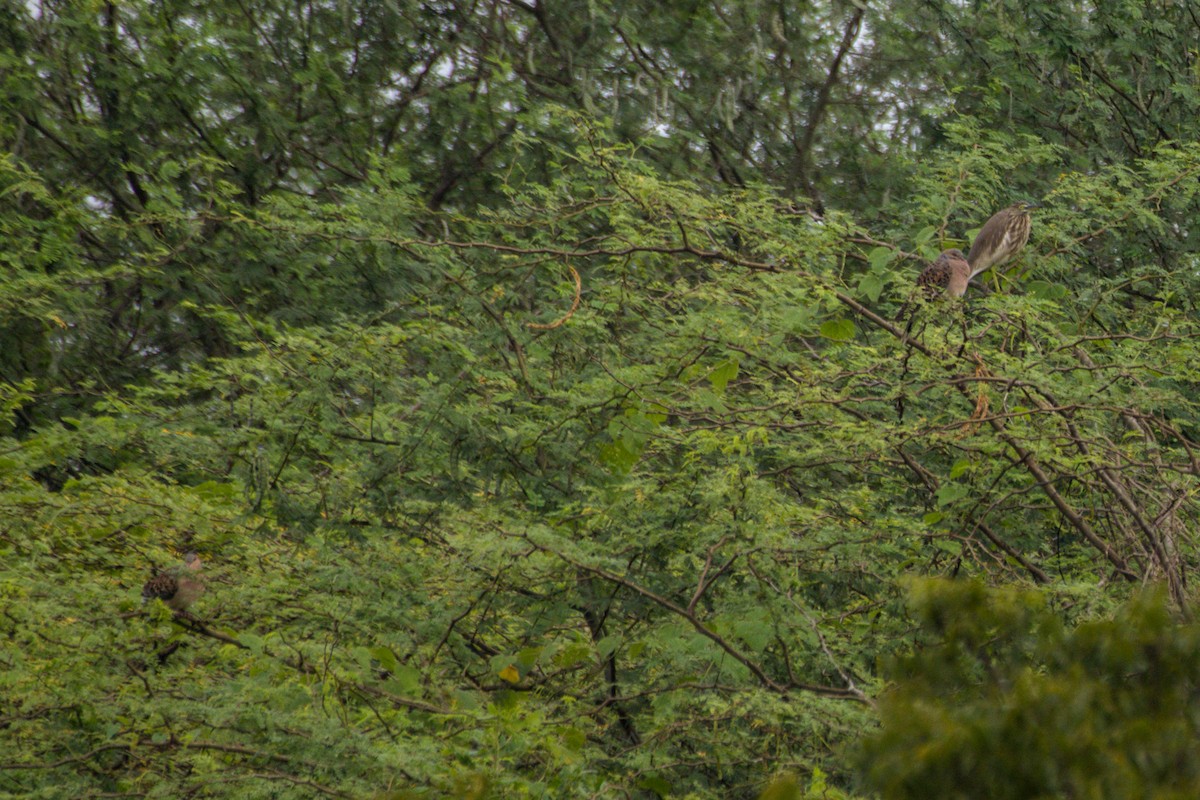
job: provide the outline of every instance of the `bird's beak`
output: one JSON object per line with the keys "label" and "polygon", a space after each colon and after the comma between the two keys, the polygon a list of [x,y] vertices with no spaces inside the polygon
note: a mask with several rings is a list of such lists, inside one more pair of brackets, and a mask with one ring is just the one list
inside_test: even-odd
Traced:
{"label": "bird's beak", "polygon": [[1026,203],[1025,206],[1030,209],[1037,208],[1042,208],[1044,204],[1038,203]]}

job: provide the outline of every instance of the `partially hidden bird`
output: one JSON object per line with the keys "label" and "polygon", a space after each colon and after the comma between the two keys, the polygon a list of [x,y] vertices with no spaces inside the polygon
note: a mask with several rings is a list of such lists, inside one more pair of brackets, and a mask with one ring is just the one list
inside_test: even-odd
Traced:
{"label": "partially hidden bird", "polygon": [[972,273],[968,258],[956,247],[944,251],[919,274],[916,283],[926,296],[931,298],[941,294],[953,297],[961,297],[965,292]]}
{"label": "partially hidden bird", "polygon": [[156,599],[162,600],[167,606],[177,611],[184,611],[204,593],[205,587],[199,576],[201,561],[196,552],[188,552],[185,556],[182,564],[159,572],[146,581],[142,589],[143,603]]}
{"label": "partially hidden bird", "polygon": [[1004,263],[1016,256],[1029,240],[1031,225],[1030,209],[1039,207],[1038,204],[1022,201],[1018,201],[996,213],[986,221],[973,241],[967,257],[970,267],[970,278],[993,267]]}
{"label": "partially hidden bird", "polygon": [[931,263],[924,268],[916,280],[917,290],[902,306],[897,316],[898,321],[908,316],[908,321],[904,331],[906,336],[910,333],[917,315],[909,313],[915,296],[920,295],[929,301],[943,295],[953,297],[961,297],[965,293],[970,276],[970,266],[962,251],[955,247],[944,251]]}
{"label": "partially hidden bird", "polygon": [[[901,307],[897,320],[903,320],[908,314],[908,320],[904,330],[904,341],[908,341],[918,314],[914,311],[909,313],[915,296],[923,296],[928,301],[943,296],[958,298],[965,294],[971,275],[971,267],[961,249],[951,248],[944,251],[931,263],[924,268],[917,278],[917,289]],[[905,405],[903,392],[897,396],[895,403],[899,419],[903,421]],[[907,375],[907,365],[911,348],[903,359],[901,378]]]}

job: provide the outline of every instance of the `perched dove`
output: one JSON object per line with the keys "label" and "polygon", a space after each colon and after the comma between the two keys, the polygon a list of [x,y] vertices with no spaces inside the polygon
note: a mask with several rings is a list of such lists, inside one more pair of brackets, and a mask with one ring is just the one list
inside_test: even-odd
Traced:
{"label": "perched dove", "polygon": [[155,599],[161,600],[168,606],[177,611],[183,611],[202,595],[205,589],[204,582],[197,576],[201,566],[201,560],[195,552],[188,552],[184,557],[184,563],[157,573],[145,583],[142,590],[143,603]]}

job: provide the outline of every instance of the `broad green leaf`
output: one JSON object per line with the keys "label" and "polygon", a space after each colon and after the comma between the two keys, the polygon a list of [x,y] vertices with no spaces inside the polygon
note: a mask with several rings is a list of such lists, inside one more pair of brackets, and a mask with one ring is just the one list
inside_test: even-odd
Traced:
{"label": "broad green leaf", "polygon": [[1031,296],[1039,299],[1050,300],[1059,300],[1065,297],[1068,291],[1066,287],[1061,284],[1048,282],[1043,280],[1034,280],[1027,283],[1024,288],[1027,293]]}
{"label": "broad green leaf", "polygon": [[934,492],[939,506],[945,506],[951,504],[960,499],[967,496],[970,492],[970,488],[962,484],[948,482],[943,484]]}
{"label": "broad green leaf", "polygon": [[854,324],[851,320],[842,318],[843,319],[829,320],[822,323],[820,327],[820,335],[828,339],[835,341],[849,341],[856,335],[856,329]]}
{"label": "broad green leaf", "polygon": [[708,379],[717,393],[724,393],[729,382],[737,376],[739,368],[739,362],[735,359],[729,359],[712,370],[708,375]]}
{"label": "broad green leaf", "polygon": [[238,641],[252,652],[258,653],[262,653],[264,644],[264,638],[255,634],[247,633],[242,633],[237,636]]}
{"label": "broad green leaf", "polygon": [[933,226],[928,226],[917,233],[913,240],[915,245],[920,246],[930,241],[937,231],[937,228]]}
{"label": "broad green leaf", "polygon": [[868,263],[871,272],[876,273],[885,271],[889,263],[893,260],[897,251],[892,248],[879,246],[872,249],[868,255]]}
{"label": "broad green leaf", "polygon": [[865,297],[873,302],[877,302],[885,284],[885,278],[874,273],[865,273],[860,280],[857,289],[858,294]]}

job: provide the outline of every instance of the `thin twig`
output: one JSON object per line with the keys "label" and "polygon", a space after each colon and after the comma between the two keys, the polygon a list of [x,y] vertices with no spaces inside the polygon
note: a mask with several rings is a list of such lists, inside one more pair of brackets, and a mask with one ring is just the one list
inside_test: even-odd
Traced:
{"label": "thin twig", "polygon": [[575,281],[575,293],[571,307],[566,314],[553,322],[548,324],[534,323],[533,322],[527,323],[527,327],[534,329],[547,330],[558,328],[570,319],[579,307],[582,289],[581,278],[574,266],[567,265]]}

